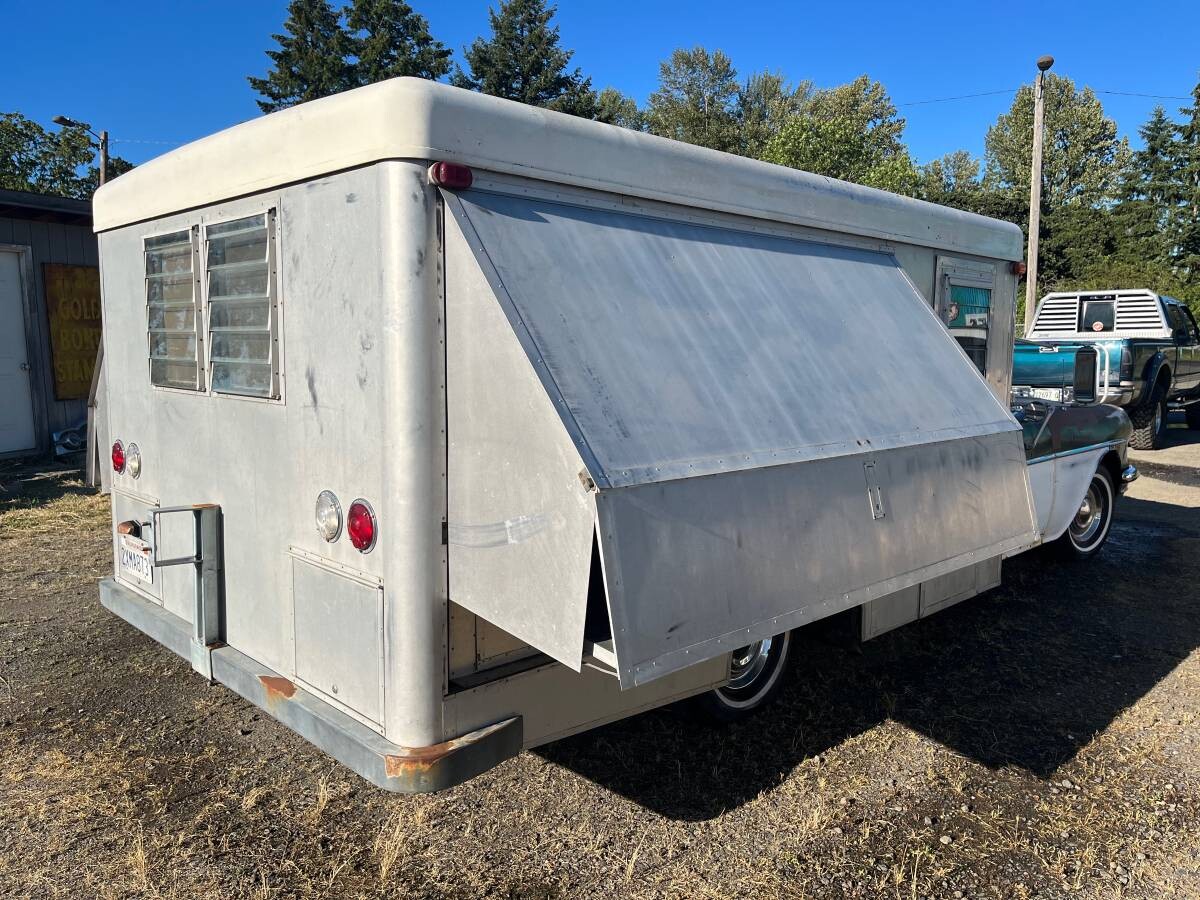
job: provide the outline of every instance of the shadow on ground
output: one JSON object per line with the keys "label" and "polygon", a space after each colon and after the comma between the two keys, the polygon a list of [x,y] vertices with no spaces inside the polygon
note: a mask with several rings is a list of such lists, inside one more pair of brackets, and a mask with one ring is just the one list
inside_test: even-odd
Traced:
{"label": "shadow on ground", "polygon": [[93,495],[96,491],[83,484],[83,472],[79,465],[43,461],[33,464],[21,461],[0,462],[0,514],[14,510],[40,506],[67,496]]}
{"label": "shadow on ground", "polygon": [[1200,510],[1126,497],[1109,543],[1099,558],[1088,563],[1060,560],[1049,547],[1006,562],[1003,587],[860,646],[850,638],[850,628],[835,622],[801,631],[794,674],[780,702],[762,715],[728,729],[721,740],[702,739],[707,729],[676,709],[650,713],[540,748],[537,753],[673,819],[711,819],[775,786],[799,763],[890,717],[991,768],[1018,766],[1042,777],[1052,773],[1200,645],[1200,549]]}

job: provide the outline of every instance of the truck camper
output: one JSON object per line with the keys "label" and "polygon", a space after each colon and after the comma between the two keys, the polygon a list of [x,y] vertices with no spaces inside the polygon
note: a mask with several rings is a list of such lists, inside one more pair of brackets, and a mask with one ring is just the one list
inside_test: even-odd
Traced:
{"label": "truck camper", "polygon": [[104,606],[189,660],[197,673],[247,698],[380,787],[421,792],[460,783],[520,750],[697,694],[727,718],[761,707],[778,686],[793,628],[856,607],[869,637],[998,584],[1002,559],[1042,541],[1021,424],[1009,410],[1014,305],[1023,237],[1016,226],[892,194],[415,79],[396,79],[274,113],[168,153],[103,186],[94,202],[102,265],[109,432],[112,436],[114,574],[99,585]]}

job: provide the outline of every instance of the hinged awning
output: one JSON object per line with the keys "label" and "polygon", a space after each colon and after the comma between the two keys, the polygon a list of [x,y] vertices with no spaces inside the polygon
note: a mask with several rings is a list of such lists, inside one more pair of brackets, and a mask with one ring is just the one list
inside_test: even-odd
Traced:
{"label": "hinged awning", "polygon": [[[609,637],[622,686],[636,685],[768,635],[1032,542],[1035,533],[1020,430],[889,253],[580,205],[475,190],[445,198],[455,227],[446,234],[451,527],[455,527],[456,464],[487,454],[480,418],[537,415],[540,426],[526,433],[544,445],[556,428],[567,454],[546,466],[513,461],[508,474],[522,482],[565,485],[576,460],[597,488],[582,494],[593,508],[611,635],[587,634],[598,645]],[[562,528],[547,527],[504,564],[503,554],[450,545],[451,599],[577,668],[585,631],[591,544],[584,540],[583,514],[559,512]],[[489,347],[503,339],[527,369],[491,402],[514,408],[463,411],[476,438],[455,444],[456,370],[466,396],[471,368],[458,364],[481,338],[454,314],[487,307],[504,327],[487,329]],[[513,503],[540,503],[540,509],[516,508],[494,480],[488,486],[499,519],[548,514],[563,505],[543,489],[512,486]],[[575,575],[528,572],[540,541],[539,565],[577,571]],[[455,571],[488,569],[487,588],[463,574],[456,594]],[[521,588],[509,591],[503,576],[509,567]],[[545,553],[560,538],[564,552]]]}

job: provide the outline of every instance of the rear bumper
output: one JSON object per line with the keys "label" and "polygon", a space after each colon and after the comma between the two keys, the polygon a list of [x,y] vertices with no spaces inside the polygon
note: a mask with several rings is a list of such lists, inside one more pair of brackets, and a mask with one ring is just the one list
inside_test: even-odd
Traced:
{"label": "rear bumper", "polygon": [[[523,730],[520,716],[509,718],[446,742],[426,747],[407,747],[392,743],[362,724],[329,705],[295,683],[229,646],[211,648],[212,679],[233,690],[375,785],[390,792],[421,793],[445,789],[461,783],[516,755],[522,747]],[[100,601],[105,608],[187,660],[191,653],[191,624],[110,579],[100,581]]]}

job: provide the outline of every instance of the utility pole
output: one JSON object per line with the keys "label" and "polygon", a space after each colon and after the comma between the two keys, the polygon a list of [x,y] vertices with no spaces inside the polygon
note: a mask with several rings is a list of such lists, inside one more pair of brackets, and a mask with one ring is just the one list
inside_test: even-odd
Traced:
{"label": "utility pole", "polygon": [[99,134],[99,177],[98,179],[99,185],[105,185],[107,178],[107,173],[109,153],[109,138],[107,130],[102,130]]}
{"label": "utility pole", "polygon": [[1027,272],[1024,326],[1025,336],[1032,331],[1037,302],[1038,260],[1042,171],[1044,116],[1044,73],[1051,68],[1054,62],[1053,57],[1046,55],[1039,58],[1036,63],[1038,70],[1034,90],[1034,112],[1028,240]]}

